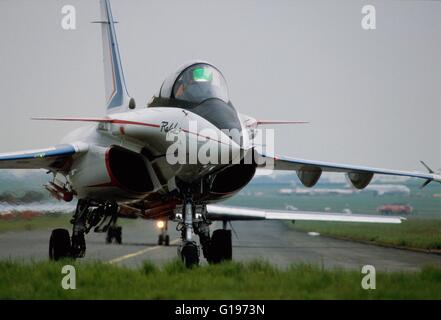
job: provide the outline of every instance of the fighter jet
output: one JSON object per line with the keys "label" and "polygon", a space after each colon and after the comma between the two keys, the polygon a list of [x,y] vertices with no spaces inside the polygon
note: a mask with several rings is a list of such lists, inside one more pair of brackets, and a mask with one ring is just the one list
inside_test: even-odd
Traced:
{"label": "fighter jet", "polygon": [[[279,211],[222,206],[218,203],[233,196],[249,183],[258,169],[271,165],[272,169],[296,172],[303,185],[313,188],[323,172],[342,172],[356,189],[364,189],[375,174],[403,176],[424,179],[424,186],[433,181],[441,182],[441,175],[430,170],[427,174],[332,163],[279,156],[263,150],[255,141],[257,129],[265,125],[302,122],[260,120],[239,113],[230,100],[226,80],[218,68],[208,62],[194,61],[182,65],[162,83],[159,91],[146,106],[138,107],[126,87],[111,8],[108,0],[100,0],[101,19],[95,22],[101,25],[102,31],[106,103],[105,116],[97,118],[36,118],[42,120],[85,122],[84,126],[70,133],[57,145],[42,149],[0,154],[0,169],[47,169],[53,179],[45,186],[55,198],[61,201],[71,201],[76,198],[77,204],[72,220],[72,232],[62,228],[53,230],[49,242],[49,257],[53,260],[84,257],[86,253],[85,235],[91,231],[107,233],[106,242],[122,242],[122,228],[116,224],[119,218],[139,218],[156,220],[161,230],[157,243],[168,245],[167,222],[176,221],[182,239],[178,253],[187,267],[199,264],[201,254],[211,263],[232,259],[232,238],[228,223],[235,220],[293,220],[338,221],[376,223],[401,223],[402,217],[299,211]],[[222,228],[210,232],[210,225],[216,221],[222,222]],[[210,154],[210,161],[200,158],[199,154]],[[199,245],[195,240],[195,234],[199,237]]]}

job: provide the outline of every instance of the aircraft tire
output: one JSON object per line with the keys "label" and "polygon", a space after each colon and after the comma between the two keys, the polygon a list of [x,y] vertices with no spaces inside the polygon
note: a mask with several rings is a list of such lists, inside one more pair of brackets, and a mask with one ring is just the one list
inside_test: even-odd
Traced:
{"label": "aircraft tire", "polygon": [[166,235],[165,238],[164,242],[165,246],[169,246],[170,244],[170,239],[169,235]]}
{"label": "aircraft tire", "polygon": [[118,226],[117,227],[113,226],[107,230],[106,241],[107,244],[111,244],[114,238],[117,244],[121,244],[122,242],[122,227]]}
{"label": "aircraft tire", "polygon": [[51,234],[49,244],[49,256],[50,260],[58,261],[60,259],[66,258],[71,256],[71,242],[68,230],[64,229],[54,229]]}
{"label": "aircraft tire", "polygon": [[113,228],[109,227],[106,234],[106,242],[107,244],[111,244],[113,240],[114,236],[114,232]]}
{"label": "aircraft tire", "polygon": [[158,236],[158,245],[163,245],[164,239],[162,234]]}
{"label": "aircraft tire", "polygon": [[199,263],[199,255],[198,248],[196,244],[192,242],[189,242],[184,244],[181,251],[181,256],[182,260],[187,268],[191,268],[198,265]]}
{"label": "aircraft tire", "polygon": [[114,235],[117,244],[122,244],[122,228],[123,227],[120,226],[116,227],[114,233],[115,231],[115,237]]}

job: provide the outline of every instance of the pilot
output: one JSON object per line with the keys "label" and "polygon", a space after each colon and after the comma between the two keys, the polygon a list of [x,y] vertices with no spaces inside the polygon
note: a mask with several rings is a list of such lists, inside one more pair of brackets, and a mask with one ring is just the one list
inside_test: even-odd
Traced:
{"label": "pilot", "polygon": [[192,101],[194,102],[200,100],[201,98],[210,96],[213,76],[211,70],[204,68],[198,67],[193,69],[189,72],[184,72],[180,78],[177,82],[175,86],[175,90],[174,95],[176,99]]}
{"label": "pilot", "polygon": [[184,84],[182,83],[181,83],[175,93],[175,98],[178,99],[183,95],[185,88]]}
{"label": "pilot", "polygon": [[177,89],[175,89],[175,93],[174,94],[176,99],[179,99],[184,100],[184,94],[186,90],[191,83],[192,79],[188,79],[188,73],[186,72],[184,72],[177,81],[176,85],[175,83],[175,88],[177,85]]}

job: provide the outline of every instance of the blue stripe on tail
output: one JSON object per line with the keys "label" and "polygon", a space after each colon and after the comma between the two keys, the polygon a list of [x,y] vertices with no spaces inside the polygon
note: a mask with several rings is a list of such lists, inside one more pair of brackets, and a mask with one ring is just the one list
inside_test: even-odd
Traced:
{"label": "blue stripe on tail", "polygon": [[[109,1],[107,0],[101,0],[103,19],[104,20],[99,22],[102,24],[102,28],[106,29],[103,35],[107,34],[107,39],[103,39],[103,41],[108,41],[109,53],[104,52],[105,55],[110,53],[110,62],[112,82],[112,88],[106,88],[110,93],[110,95],[106,97],[107,101],[107,110],[122,107],[128,108],[128,103],[130,99],[126,86],[124,76],[118,45],[114,24],[115,24],[112,13]],[[110,67],[105,65],[105,68]]]}

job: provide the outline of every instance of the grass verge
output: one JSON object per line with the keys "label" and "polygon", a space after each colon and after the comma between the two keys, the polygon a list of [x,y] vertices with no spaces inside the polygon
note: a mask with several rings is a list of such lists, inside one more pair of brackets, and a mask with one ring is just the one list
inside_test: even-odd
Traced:
{"label": "grass verge", "polygon": [[[74,261],[27,263],[4,261],[0,263],[0,299],[441,299],[441,268],[429,266],[418,272],[376,272],[376,290],[362,290],[361,281],[364,275],[359,272],[339,269],[325,270],[319,267],[310,265],[296,265],[284,270],[280,270],[265,262],[259,261],[244,263],[234,262],[217,265],[202,266],[187,271],[179,261],[173,261],[160,268],[147,261],[141,269],[133,270],[103,263],[79,263]],[[76,290],[64,290],[61,286],[62,277],[66,276],[60,272],[64,264],[73,264],[76,269]]]}
{"label": "grass verge", "polygon": [[421,249],[438,252],[441,252],[441,219],[425,219],[411,218],[399,225],[389,224],[351,223],[327,222],[316,222],[296,221],[295,224],[290,224],[293,228],[310,232],[318,232],[323,235],[331,236],[353,240],[366,241],[381,245]]}
{"label": "grass verge", "polygon": [[[13,231],[22,231],[41,230],[57,228],[65,228],[69,230],[72,228],[70,221],[72,218],[72,214],[56,213],[48,213],[43,215],[30,218],[14,217],[16,218],[5,220],[0,220],[0,233],[4,232]],[[119,219],[118,224],[122,226],[126,226],[136,221],[132,219]]]}
{"label": "grass verge", "polygon": [[44,215],[27,219],[28,218],[17,217],[12,219],[4,220],[0,220],[0,233],[4,232],[13,231],[25,231],[41,229],[60,228],[70,228],[69,220],[73,217],[69,214],[52,213]]}

